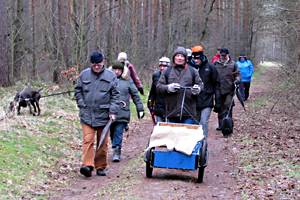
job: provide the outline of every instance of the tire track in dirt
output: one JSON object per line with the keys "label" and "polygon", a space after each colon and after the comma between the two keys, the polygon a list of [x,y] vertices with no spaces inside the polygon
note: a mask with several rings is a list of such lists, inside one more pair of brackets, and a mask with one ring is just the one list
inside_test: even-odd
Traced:
{"label": "tire track in dirt", "polygon": [[[186,171],[170,169],[159,169],[155,168],[153,172],[153,178],[146,178],[145,173],[145,164],[143,161],[143,152],[147,145],[153,126],[149,119],[137,122],[131,123],[129,132],[124,135],[124,148],[122,152],[122,159],[120,163],[112,163],[109,160],[109,169],[107,177],[100,177],[95,175],[95,171],[91,178],[85,178],[78,174],[78,176],[70,186],[54,193],[50,199],[54,200],[59,199],[139,199],[238,199],[239,197],[235,189],[235,184],[234,180],[231,176],[234,170],[234,160],[229,149],[230,145],[230,138],[224,138],[221,133],[216,131],[217,121],[217,116],[213,113],[210,119],[208,145],[209,156],[208,165],[205,170],[204,179],[203,184],[196,183],[197,171]],[[108,158],[111,159],[111,151]]]}

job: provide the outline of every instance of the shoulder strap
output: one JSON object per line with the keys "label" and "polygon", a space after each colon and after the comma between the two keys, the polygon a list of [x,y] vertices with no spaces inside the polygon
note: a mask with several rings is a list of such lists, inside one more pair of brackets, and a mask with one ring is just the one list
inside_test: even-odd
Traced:
{"label": "shoulder strap", "polygon": [[164,75],[165,76],[166,84],[168,84],[168,78],[170,74],[171,70],[171,67],[168,67],[165,72]]}
{"label": "shoulder strap", "polygon": [[195,78],[196,76],[194,68],[189,65],[190,66],[188,66],[192,75],[193,85],[195,82]]}

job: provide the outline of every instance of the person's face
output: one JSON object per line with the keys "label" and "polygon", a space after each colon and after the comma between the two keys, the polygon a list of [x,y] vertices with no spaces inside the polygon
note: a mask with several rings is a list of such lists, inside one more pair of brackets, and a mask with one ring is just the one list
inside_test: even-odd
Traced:
{"label": "person's face", "polygon": [[193,59],[195,64],[200,65],[201,64],[201,60],[200,57],[194,57]]}
{"label": "person's face", "polygon": [[113,69],[113,70],[117,77],[120,77],[122,75],[123,71],[122,69]]}
{"label": "person's face", "polygon": [[223,61],[227,61],[228,59],[228,54],[223,54],[223,52],[220,56],[220,60]]}
{"label": "person's face", "polygon": [[104,61],[103,61],[99,63],[93,63],[92,66],[92,70],[96,73],[102,72],[100,71],[103,69],[104,65]]}
{"label": "person's face", "polygon": [[163,63],[164,64],[160,64],[159,66],[159,70],[162,71],[168,67],[168,65]]}
{"label": "person's face", "polygon": [[182,54],[176,54],[174,58],[174,63],[177,65],[184,65],[186,61],[185,60],[185,56]]}
{"label": "person's face", "polygon": [[241,56],[240,59],[241,62],[245,61],[245,57]]}

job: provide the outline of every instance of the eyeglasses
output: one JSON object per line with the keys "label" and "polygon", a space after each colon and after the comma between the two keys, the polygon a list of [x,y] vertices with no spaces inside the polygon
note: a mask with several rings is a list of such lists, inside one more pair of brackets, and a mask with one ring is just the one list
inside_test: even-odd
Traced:
{"label": "eyeglasses", "polygon": [[226,57],[228,55],[226,54],[221,54],[221,57]]}
{"label": "eyeglasses", "polygon": [[195,60],[199,60],[202,59],[198,56],[193,56],[192,58]]}

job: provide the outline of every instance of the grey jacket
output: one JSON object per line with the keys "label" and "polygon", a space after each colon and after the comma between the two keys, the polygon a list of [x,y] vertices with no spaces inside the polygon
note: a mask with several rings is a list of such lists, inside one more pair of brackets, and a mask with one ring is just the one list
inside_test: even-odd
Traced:
{"label": "grey jacket", "polygon": [[144,111],[143,104],[140,97],[138,93],[138,91],[134,83],[131,79],[128,80],[121,78],[119,79],[118,80],[117,89],[120,93],[120,107],[121,107],[118,112],[116,121],[123,122],[129,122],[130,120],[130,96],[136,106],[137,113],[138,112]]}
{"label": "grey jacket", "polygon": [[[188,65],[183,69],[176,66],[172,66],[170,70],[171,70],[167,78],[166,75],[167,69],[163,71],[158,82],[157,86],[157,90],[158,94],[165,96],[166,112],[166,117],[180,117],[181,111],[181,106],[183,99],[183,95],[184,91],[182,88],[180,91],[173,93],[169,93],[167,87],[168,89],[168,84],[173,83],[178,83],[184,87],[191,87],[195,84],[198,84],[203,90],[203,83],[198,73],[195,69]],[[186,89],[186,92],[184,101],[183,112],[182,116],[191,117],[197,118],[196,106],[197,100],[197,96],[193,95],[192,94],[190,89]]]}
{"label": "grey jacket", "polygon": [[75,89],[75,96],[78,106],[80,110],[79,115],[81,123],[87,124],[93,127],[98,127],[105,126],[109,119],[109,114],[117,114],[119,109],[119,100],[120,96],[117,87],[117,79],[114,73],[109,70],[105,69],[98,74],[93,73],[90,67],[81,72],[76,84]]}

